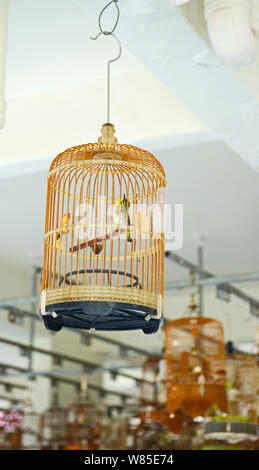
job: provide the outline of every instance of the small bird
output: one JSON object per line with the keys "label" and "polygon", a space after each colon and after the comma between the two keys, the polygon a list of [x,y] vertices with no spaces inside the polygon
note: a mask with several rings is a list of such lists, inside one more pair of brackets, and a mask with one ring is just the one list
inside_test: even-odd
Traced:
{"label": "small bird", "polygon": [[70,219],[70,213],[65,214],[62,218],[61,225],[62,229],[62,233],[66,234],[70,231],[69,230],[67,227],[69,223]]}
{"label": "small bird", "polygon": [[130,243],[132,241],[131,238],[130,230],[128,230],[128,226],[129,228],[131,224],[130,217],[128,211],[130,207],[130,203],[124,193],[124,197],[116,201],[116,202],[113,209],[113,215],[115,223],[118,227],[123,226],[127,226],[127,239]]}
{"label": "small bird", "polygon": [[70,219],[70,213],[66,213],[62,218],[61,223],[61,228],[56,234],[56,247],[61,250],[62,250],[63,246],[62,240],[62,236],[63,234],[67,234],[69,231],[68,226]]}

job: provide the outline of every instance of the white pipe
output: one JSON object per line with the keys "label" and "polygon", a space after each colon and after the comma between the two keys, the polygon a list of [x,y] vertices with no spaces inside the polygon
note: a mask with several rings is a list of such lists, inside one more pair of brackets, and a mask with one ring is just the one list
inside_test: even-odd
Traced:
{"label": "white pipe", "polygon": [[259,0],[204,0],[205,16],[207,23],[209,37],[213,48],[218,56],[225,62],[230,65],[239,66],[245,65],[252,61],[259,53]]}
{"label": "white pipe", "polygon": [[5,122],[6,103],[5,98],[5,83],[6,61],[7,37],[8,21],[8,8],[9,0],[0,0],[0,130],[4,126]]}

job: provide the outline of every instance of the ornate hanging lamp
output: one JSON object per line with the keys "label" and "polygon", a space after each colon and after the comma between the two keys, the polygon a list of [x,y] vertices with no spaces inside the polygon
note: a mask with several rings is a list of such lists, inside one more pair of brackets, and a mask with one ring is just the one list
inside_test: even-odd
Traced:
{"label": "ornate hanging lamp", "polygon": [[[156,224],[156,220],[161,219],[159,213],[166,183],[163,167],[151,153],[133,146],[118,143],[114,127],[110,122],[110,64],[121,56],[121,47],[118,39],[114,33],[119,17],[118,0],[113,0],[102,11],[99,18],[100,31],[94,40],[103,35],[112,35],[119,44],[119,55],[108,62],[107,111],[107,123],[102,126],[102,134],[96,143],[83,144],[66,150],[55,158],[51,165],[48,177],[41,304],[41,315],[46,327],[54,331],[60,330],[63,326],[91,330],[128,330],[141,329],[148,334],[158,331],[163,311],[164,245],[163,227]],[[116,24],[111,31],[104,31],[101,25],[101,17],[104,10],[114,2],[116,9]]]}
{"label": "ornate hanging lamp", "polygon": [[212,404],[216,404],[222,411],[226,411],[226,392],[225,382],[226,378],[225,363],[224,340],[223,328],[221,323],[215,319],[198,316],[198,308],[194,299],[194,294],[192,294],[190,304],[187,312],[188,316],[171,321],[165,326],[165,346],[166,368],[167,400],[167,406],[171,414],[178,409],[182,410],[191,417],[203,416]]}

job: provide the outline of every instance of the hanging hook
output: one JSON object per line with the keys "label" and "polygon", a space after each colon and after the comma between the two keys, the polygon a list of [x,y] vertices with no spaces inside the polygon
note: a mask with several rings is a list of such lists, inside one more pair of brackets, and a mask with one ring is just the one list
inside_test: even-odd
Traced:
{"label": "hanging hook", "polygon": [[[112,0],[103,8],[99,16],[98,22],[100,31],[95,37],[90,36],[90,39],[95,40],[97,40],[102,34],[107,36],[108,35],[109,35],[115,38],[119,47],[119,51],[117,56],[114,58],[109,60],[107,64],[107,123],[110,123],[110,64],[113,62],[117,61],[121,56],[121,52],[122,52],[120,40],[118,38],[114,33],[115,30],[118,24],[120,13],[119,8],[117,4],[119,0]],[[107,7],[114,3],[116,7],[117,15],[114,26],[111,30],[112,31],[107,31],[102,28],[101,21],[102,14],[103,14]]]}
{"label": "hanging hook", "polygon": [[[120,15],[120,11],[118,5],[117,6],[118,0],[112,0],[104,7],[100,13],[98,18],[98,22],[100,33],[98,33],[96,37],[91,37],[91,39],[97,39],[101,33],[105,35],[109,35],[113,33],[115,30],[118,24]],[[102,27],[101,23],[101,19],[104,12],[112,3],[114,3],[117,11],[117,15],[114,26],[111,30],[111,31],[104,30]]]}
{"label": "hanging hook", "polygon": [[[117,61],[121,56],[121,50],[122,52],[120,40],[118,38],[114,33],[108,33],[114,38],[115,38],[119,47],[119,51],[117,56],[115,58],[108,60],[107,65],[107,123],[110,123],[110,64]],[[91,37],[91,39],[95,40],[99,38],[102,34],[106,34],[101,31],[95,38]]]}

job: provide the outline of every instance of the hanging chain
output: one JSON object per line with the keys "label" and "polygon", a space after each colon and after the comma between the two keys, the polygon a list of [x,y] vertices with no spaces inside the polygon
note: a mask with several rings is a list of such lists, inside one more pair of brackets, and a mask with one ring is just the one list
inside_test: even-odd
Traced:
{"label": "hanging chain", "polygon": [[[103,8],[99,15],[98,22],[100,32],[94,37],[89,36],[91,40],[96,40],[102,35],[109,36],[107,35],[113,36],[116,40],[118,44],[119,48],[119,52],[118,55],[114,58],[109,60],[107,64],[107,123],[110,123],[110,64],[113,62],[117,61],[121,56],[121,44],[114,32],[118,24],[120,15],[120,11],[118,5],[118,0],[112,0]],[[105,11],[113,2],[116,8],[116,17],[115,22],[113,28],[109,31],[103,29],[101,22],[104,11]]]}
{"label": "hanging chain", "polygon": [[192,291],[190,297],[190,302],[185,312],[185,315],[190,315],[199,313],[198,312],[198,307],[195,300],[196,291],[195,286],[196,288],[196,278],[195,273],[194,271],[190,271],[189,276],[190,282],[192,286]]}

